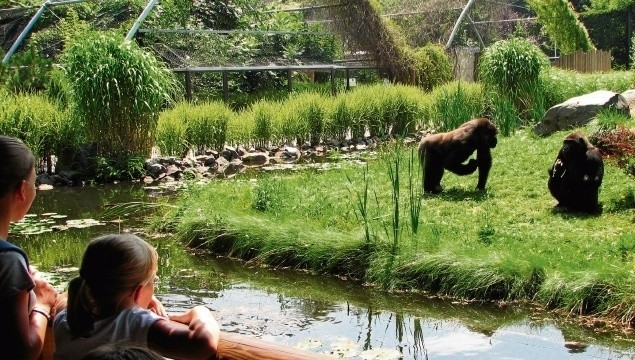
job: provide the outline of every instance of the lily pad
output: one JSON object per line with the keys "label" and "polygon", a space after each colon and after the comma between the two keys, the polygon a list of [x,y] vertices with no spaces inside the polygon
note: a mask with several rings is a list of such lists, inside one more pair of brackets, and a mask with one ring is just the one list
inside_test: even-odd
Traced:
{"label": "lily pad", "polygon": [[366,350],[360,353],[359,356],[361,359],[368,360],[397,360],[402,358],[402,354],[395,349],[387,349],[377,348],[379,349]]}

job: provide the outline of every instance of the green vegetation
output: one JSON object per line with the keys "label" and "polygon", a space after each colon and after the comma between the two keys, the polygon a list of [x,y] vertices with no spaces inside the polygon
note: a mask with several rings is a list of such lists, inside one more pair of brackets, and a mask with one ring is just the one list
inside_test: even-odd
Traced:
{"label": "green vegetation", "polygon": [[49,161],[48,167],[52,166],[49,156],[54,154],[58,156],[63,164],[68,149],[76,148],[84,140],[84,133],[83,124],[70,114],[70,111],[63,111],[56,104],[49,101],[46,97],[39,95],[14,95],[5,93],[0,89],[0,96],[3,100],[0,104],[0,134],[17,137],[23,140],[37,156]]}
{"label": "green vegetation", "polygon": [[271,265],[308,269],[316,272],[348,276],[390,289],[419,289],[467,299],[536,301],[546,306],[577,314],[604,316],[627,324],[633,316],[632,275],[635,253],[630,230],[633,225],[633,200],[635,189],[632,179],[608,162],[600,199],[604,206],[603,214],[595,216],[561,213],[554,210],[555,204],[546,187],[546,171],[566,134],[562,131],[542,140],[520,130],[516,135],[501,139],[494,153],[494,163],[487,192],[474,191],[475,176],[460,177],[449,174],[444,177],[445,191],[439,196],[423,196],[418,210],[419,192],[410,184],[419,182],[418,171],[411,172],[412,151],[403,147],[385,149],[364,168],[349,166],[341,170],[282,175],[260,174],[253,180],[239,177],[233,181],[213,182],[203,187],[194,187],[183,193],[177,209],[157,218],[154,229],[174,232],[182,242],[197,246],[202,244],[214,251]]}
{"label": "green vegetation", "polygon": [[180,102],[172,108],[161,113],[158,123],[155,143],[159,148],[162,154],[170,156],[183,156],[190,150],[200,153],[207,149],[220,149],[225,143],[227,135],[227,126],[229,119],[235,115],[226,105],[220,102],[212,102],[195,105],[184,102]]}
{"label": "green vegetation", "polygon": [[452,80],[453,72],[452,62],[442,46],[437,44],[429,44],[416,49],[414,56],[416,60],[416,73],[417,75],[416,84],[424,90],[429,91],[435,87],[446,83]]}
{"label": "green vegetation", "polygon": [[478,64],[478,78],[484,85],[493,120],[498,124],[503,134],[508,135],[521,123],[540,118],[545,108],[541,100],[544,99],[546,89],[542,85],[540,75],[549,65],[548,59],[537,47],[527,40],[518,38],[513,38],[509,40],[499,41],[487,48]]}
{"label": "green vegetation", "polygon": [[149,156],[157,124],[158,114],[161,107],[170,102],[175,93],[175,81],[173,75],[152,56],[140,50],[136,44],[122,41],[120,34],[89,32],[75,39],[65,54],[64,61],[76,111],[86,124],[90,140],[96,143],[98,155],[118,156],[124,154]]}
{"label": "green vegetation", "polygon": [[571,3],[565,0],[528,0],[527,2],[531,9],[535,11],[539,21],[543,26],[544,31],[549,35],[553,42],[557,44],[563,54],[570,54],[577,50],[587,51],[595,49],[585,27],[580,21]]}

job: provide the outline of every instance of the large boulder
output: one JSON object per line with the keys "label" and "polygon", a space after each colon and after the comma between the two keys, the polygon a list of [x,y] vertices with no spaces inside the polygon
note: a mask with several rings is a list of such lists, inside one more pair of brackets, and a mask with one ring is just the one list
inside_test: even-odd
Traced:
{"label": "large boulder", "polygon": [[620,94],[624,97],[624,98],[629,107],[630,116],[635,119],[635,89],[629,89],[631,90],[627,90]]}
{"label": "large boulder", "polygon": [[606,108],[616,108],[628,113],[628,104],[625,98],[620,94],[611,91],[603,90],[599,90],[591,93],[572,98],[564,102],[551,107],[545,114],[542,120],[533,129],[537,135],[545,136],[559,130],[569,129],[584,125],[594,118],[601,109]]}

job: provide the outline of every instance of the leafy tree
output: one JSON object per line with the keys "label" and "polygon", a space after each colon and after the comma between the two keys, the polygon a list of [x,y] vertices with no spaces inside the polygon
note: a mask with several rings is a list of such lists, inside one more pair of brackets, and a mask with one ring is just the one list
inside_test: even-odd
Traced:
{"label": "leafy tree", "polygon": [[535,11],[539,22],[543,25],[544,30],[555,44],[560,47],[562,54],[569,54],[577,50],[589,51],[595,48],[592,43],[584,26],[579,20],[577,14],[574,10],[572,5],[566,0],[526,0],[531,9]]}
{"label": "leafy tree", "polygon": [[593,11],[605,12],[614,11],[622,11],[627,9],[635,4],[635,0],[591,0],[591,5],[590,9]]}

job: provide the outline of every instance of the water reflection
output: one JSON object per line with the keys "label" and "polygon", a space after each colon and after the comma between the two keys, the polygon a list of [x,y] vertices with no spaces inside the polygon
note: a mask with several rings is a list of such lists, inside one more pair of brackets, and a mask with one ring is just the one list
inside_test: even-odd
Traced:
{"label": "water reflection", "polygon": [[[632,359],[635,355],[633,335],[614,332],[597,333],[563,323],[547,313],[541,313],[513,304],[501,307],[458,304],[446,300],[425,298],[422,294],[377,292],[355,283],[279,269],[251,267],[244,263],[215,257],[200,252],[192,253],[170,237],[149,238],[159,251],[161,263],[157,293],[169,311],[178,311],[200,304],[210,307],[218,318],[224,331],[241,333],[317,352],[332,353],[351,359],[546,359]],[[96,235],[107,232],[128,231],[136,228],[136,221],[123,215],[121,223],[108,223],[105,227],[70,230],[33,236],[12,236],[13,240],[23,245],[40,269],[48,272],[60,290],[75,274],[86,242]],[[69,219],[90,217],[103,220],[110,215],[104,205],[120,202],[152,201],[151,195],[139,185],[121,187],[69,188],[40,192],[33,208],[34,213],[55,212],[67,215]]]}

